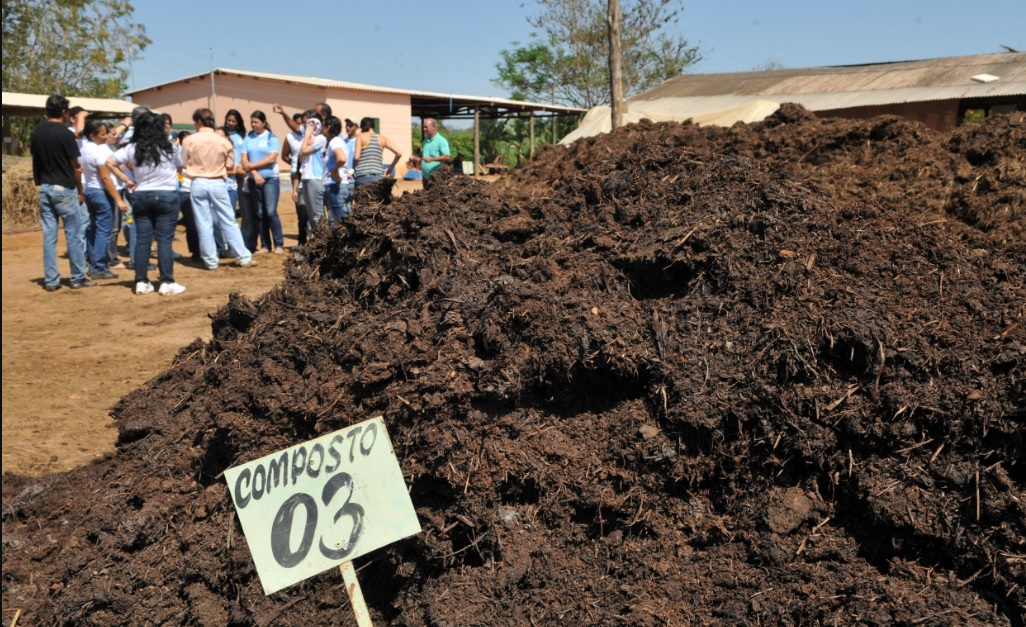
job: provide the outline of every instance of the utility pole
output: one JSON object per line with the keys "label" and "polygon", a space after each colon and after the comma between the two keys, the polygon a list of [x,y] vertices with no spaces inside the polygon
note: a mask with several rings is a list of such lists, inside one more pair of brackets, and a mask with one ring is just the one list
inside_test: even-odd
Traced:
{"label": "utility pole", "polygon": [[[557,144],[556,129],[556,116],[554,111],[550,114],[552,136],[551,138],[553,146]],[[556,84],[552,82],[551,89],[551,104],[555,106],[555,100]]]}
{"label": "utility pole", "polygon": [[608,26],[609,48],[609,69],[611,96],[611,127],[615,129],[623,126],[623,115],[625,107],[623,91],[621,48],[621,12],[619,0],[608,0]]}
{"label": "utility pole", "polygon": [[213,50],[211,46],[210,51],[210,63],[211,69],[210,73],[211,93],[211,105],[210,107],[216,121],[217,120],[216,101],[215,76],[215,71],[213,59]]}
{"label": "utility pole", "polygon": [[609,48],[609,69],[611,96],[611,127],[615,129],[623,126],[623,117],[624,107],[621,50],[621,12],[619,0],[608,0],[608,26]]}

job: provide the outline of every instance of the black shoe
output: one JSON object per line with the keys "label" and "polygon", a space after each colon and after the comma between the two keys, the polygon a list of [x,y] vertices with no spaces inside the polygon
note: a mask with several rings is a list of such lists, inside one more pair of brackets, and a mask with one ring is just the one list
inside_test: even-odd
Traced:
{"label": "black shoe", "polygon": [[58,283],[56,284],[48,284],[44,285],[44,289],[49,292],[53,292],[59,290],[62,284]]}
{"label": "black shoe", "polygon": [[86,280],[75,282],[71,282],[69,286],[72,289],[79,289],[85,287],[91,287],[97,285],[96,281],[89,279],[84,279]]}
{"label": "black shoe", "polygon": [[118,278],[118,275],[114,273],[109,270],[105,269],[103,272],[93,274],[92,279],[114,279]]}

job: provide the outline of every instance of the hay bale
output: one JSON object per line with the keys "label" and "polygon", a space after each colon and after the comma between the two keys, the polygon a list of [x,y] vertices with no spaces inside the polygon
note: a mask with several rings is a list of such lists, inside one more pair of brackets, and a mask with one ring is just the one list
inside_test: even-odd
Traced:
{"label": "hay bale", "polygon": [[2,205],[3,209],[2,226],[4,231],[14,229],[39,227],[39,210],[38,191],[33,179],[31,159],[27,157],[22,157],[3,155],[2,170]]}

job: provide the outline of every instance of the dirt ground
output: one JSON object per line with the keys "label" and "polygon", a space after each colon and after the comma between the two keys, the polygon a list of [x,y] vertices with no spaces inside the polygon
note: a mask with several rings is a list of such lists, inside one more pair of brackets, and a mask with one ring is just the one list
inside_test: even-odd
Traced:
{"label": "dirt ground", "polygon": [[181,348],[114,406],[115,452],[65,473],[3,475],[3,610],[42,625],[353,625],[346,588],[335,571],[265,596],[223,475],[227,468],[383,415],[423,532],[354,560],[374,624],[444,627],[735,625],[1026,625],[1026,121],[1022,112],[940,134],[899,118],[821,119],[792,104],[763,121],[724,129],[644,122],[564,147],[545,147],[533,163],[492,184],[445,174],[422,191],[395,199],[387,185],[368,190],[355,217],[284,261],[280,282],[261,296],[232,295],[210,318],[210,334]]}
{"label": "dirt ground", "polygon": [[[75,291],[67,288],[68,267],[63,232],[58,245],[59,263],[66,285],[55,294],[42,290],[42,234],[38,229],[24,228],[3,234],[2,278],[3,302],[3,418],[2,471],[35,475],[71,469],[112,452],[117,435],[109,411],[119,399],[165,369],[180,349],[197,339],[207,341],[212,337],[210,316],[226,303],[229,293],[236,292],[253,299],[283,280],[284,256],[257,255],[258,267],[241,270],[228,261],[214,273],[188,262],[175,263],[175,279],[188,288],[181,297],[135,296],[132,270],[119,270],[117,280],[101,281],[98,287]],[[279,209],[287,248],[298,243],[295,207],[287,193],[282,196]],[[187,257],[183,227],[179,226],[173,249]],[[399,182],[396,193],[420,189],[420,183]],[[122,238],[120,252],[127,255]]]}

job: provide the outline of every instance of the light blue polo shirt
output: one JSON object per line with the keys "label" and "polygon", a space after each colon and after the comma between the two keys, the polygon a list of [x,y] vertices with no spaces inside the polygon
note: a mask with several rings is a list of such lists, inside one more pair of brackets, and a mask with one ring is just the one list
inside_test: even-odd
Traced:
{"label": "light blue polo shirt", "polygon": [[228,135],[229,139],[232,141],[233,145],[235,164],[237,166],[241,165],[241,159],[244,148],[244,144],[245,140],[241,132],[233,132]]}
{"label": "light blue polo shirt", "polygon": [[[251,164],[262,160],[266,158],[272,153],[280,153],[280,144],[275,135],[265,130],[262,134],[258,135],[252,131],[247,135],[244,144],[244,149]],[[265,167],[257,170],[262,177],[267,178],[275,177],[275,162]]]}

